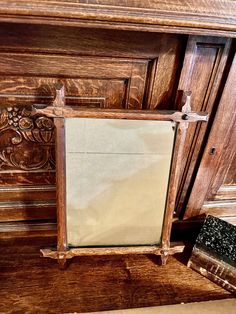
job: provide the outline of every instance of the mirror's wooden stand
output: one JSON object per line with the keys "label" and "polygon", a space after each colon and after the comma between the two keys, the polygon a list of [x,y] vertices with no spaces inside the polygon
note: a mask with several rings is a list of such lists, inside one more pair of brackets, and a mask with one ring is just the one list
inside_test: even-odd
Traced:
{"label": "mirror's wooden stand", "polygon": [[[65,268],[67,259],[70,259],[76,256],[89,255],[139,254],[151,254],[160,255],[162,265],[166,264],[169,255],[182,252],[184,247],[183,244],[174,243],[170,243],[170,237],[174,210],[178,184],[180,176],[181,162],[183,156],[186,134],[189,123],[206,122],[208,118],[208,114],[201,112],[192,112],[190,102],[191,92],[184,92],[182,99],[183,106],[181,111],[177,111],[119,110],[82,109],[77,107],[70,107],[65,105],[65,97],[63,85],[59,84],[56,87],[56,96],[52,106],[33,105],[32,115],[40,114],[53,118],[56,130],[56,155],[57,201],[57,216],[58,226],[57,249],[42,249],[41,253],[43,257],[48,257],[57,260],[60,268]],[[146,120],[165,121],[172,121],[177,122],[177,128],[169,180],[169,184],[163,223],[161,245],[112,247],[88,248],[79,247],[77,248],[69,248],[67,244],[66,207],[66,175],[65,152],[65,118],[81,118],[114,119]]]}

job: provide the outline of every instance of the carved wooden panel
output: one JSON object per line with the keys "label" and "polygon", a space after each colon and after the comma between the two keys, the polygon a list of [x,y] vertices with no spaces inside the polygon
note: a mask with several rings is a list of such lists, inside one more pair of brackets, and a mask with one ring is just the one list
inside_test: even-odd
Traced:
{"label": "carved wooden panel", "polygon": [[30,117],[30,110],[24,107],[15,107],[2,108],[0,112],[0,169],[5,171],[8,170],[24,170],[24,171],[41,169],[50,170],[54,168],[53,147],[54,138],[53,133],[54,126],[52,120],[46,117],[38,117],[34,119]]}
{"label": "carved wooden panel", "polygon": [[[231,43],[230,39],[206,37],[195,36],[191,36],[189,39],[185,55],[183,67],[178,88],[180,90],[192,90],[192,109],[198,111],[207,111],[210,115],[210,123],[214,117],[211,114],[215,109],[218,99],[218,95],[223,73],[226,67],[226,63]],[[203,144],[208,124],[191,125],[188,130],[187,139],[185,149],[186,153],[184,157],[182,172],[183,174],[179,189],[177,212],[176,214],[179,215],[184,214],[186,203],[192,186],[199,162],[199,158]]]}
{"label": "carved wooden panel", "polygon": [[208,213],[215,215],[222,216],[230,221],[235,222],[236,210],[235,170],[235,150],[236,128],[235,130],[236,116],[235,108],[236,102],[236,92],[235,88],[236,84],[236,55],[235,55],[224,89],[217,112],[204,152],[200,165],[186,209],[185,218],[201,215]]}
{"label": "carved wooden panel", "polygon": [[[54,149],[54,128],[53,121],[46,117],[42,117],[31,118],[29,108],[12,106],[0,109],[0,204],[0,221],[13,220],[20,220],[41,219],[46,216],[51,218],[55,218],[55,201],[46,198],[49,196],[55,198],[50,192],[51,188],[49,185],[49,192],[43,185],[49,183],[53,184],[54,180],[53,175],[55,166]],[[41,172],[46,173],[39,182],[38,177]],[[37,186],[29,188],[31,184],[36,184]],[[31,176],[25,175],[31,172]]]}

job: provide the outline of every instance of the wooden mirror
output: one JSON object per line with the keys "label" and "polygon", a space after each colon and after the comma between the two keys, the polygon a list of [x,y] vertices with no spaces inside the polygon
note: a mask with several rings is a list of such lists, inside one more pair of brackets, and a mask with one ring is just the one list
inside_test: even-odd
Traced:
{"label": "wooden mirror", "polygon": [[184,94],[182,111],[145,111],[85,109],[66,106],[63,85],[56,88],[57,93],[53,105],[43,108],[39,105],[34,105],[33,114],[45,114],[49,117],[53,117],[56,129],[56,158],[58,225],[58,242],[57,249],[41,249],[43,257],[50,257],[58,260],[60,267],[64,268],[66,260],[76,256],[98,254],[153,254],[160,255],[162,264],[166,263],[168,255],[183,251],[183,245],[170,244],[170,235],[182,157],[188,123],[200,121],[207,121],[207,114],[192,112],[190,104],[190,93]]}

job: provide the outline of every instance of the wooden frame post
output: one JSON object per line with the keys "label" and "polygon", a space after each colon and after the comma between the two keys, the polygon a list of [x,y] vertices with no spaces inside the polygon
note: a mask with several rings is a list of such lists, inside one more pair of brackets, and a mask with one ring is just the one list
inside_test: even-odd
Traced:
{"label": "wooden frame post", "polygon": [[60,268],[64,268],[66,263],[65,253],[67,250],[67,239],[66,216],[66,172],[65,149],[65,133],[64,118],[54,118],[54,122],[56,130],[56,188],[57,186],[56,192],[57,198],[56,196],[57,202],[57,239],[58,263]]}
{"label": "wooden frame post", "polygon": [[183,155],[184,151],[184,146],[186,138],[188,126],[189,125],[188,120],[188,116],[191,111],[191,107],[190,103],[191,99],[191,94],[192,93],[188,92],[184,94],[183,100],[184,102],[182,108],[182,116],[183,122],[179,123],[176,131],[176,135],[173,154],[172,157],[171,170],[170,174],[168,191],[166,203],[166,207],[164,217],[162,235],[162,244],[161,259],[162,265],[166,264],[169,255],[170,241],[171,231],[173,215],[176,203],[176,198],[178,190],[178,186],[180,178],[180,169],[181,171],[180,165],[178,165],[179,161],[182,160]]}

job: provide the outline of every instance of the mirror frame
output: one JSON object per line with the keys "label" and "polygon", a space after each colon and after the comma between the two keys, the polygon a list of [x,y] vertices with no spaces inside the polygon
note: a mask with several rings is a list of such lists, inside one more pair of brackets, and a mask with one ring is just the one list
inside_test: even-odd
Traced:
{"label": "mirror frame", "polygon": [[[60,268],[65,268],[67,259],[70,259],[76,256],[91,255],[137,254],[153,254],[161,256],[161,264],[165,265],[169,255],[182,252],[184,248],[183,244],[174,243],[170,243],[170,237],[177,192],[181,169],[181,162],[183,155],[188,125],[199,121],[206,122],[208,119],[208,114],[201,112],[192,112],[190,103],[191,97],[191,92],[183,93],[182,102],[182,111],[134,110],[91,109],[86,109],[79,107],[74,107],[66,106],[65,101],[64,87],[61,83],[56,86],[56,96],[51,106],[33,105],[32,110],[32,114],[42,114],[54,119],[56,142],[56,180],[57,202],[57,221],[58,225],[57,234],[57,249],[40,249],[42,256],[52,258],[57,260]],[[175,121],[177,126],[173,150],[165,210],[164,215],[161,239],[160,245],[121,246],[117,247],[77,247],[69,248],[67,244],[66,203],[66,173],[65,138],[65,118],[80,118],[111,119],[149,120],[164,121]]]}

